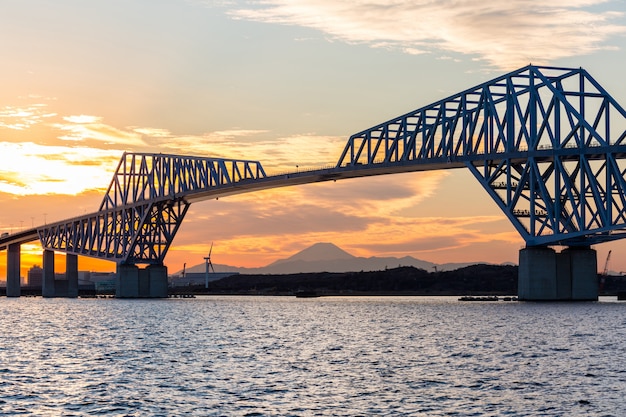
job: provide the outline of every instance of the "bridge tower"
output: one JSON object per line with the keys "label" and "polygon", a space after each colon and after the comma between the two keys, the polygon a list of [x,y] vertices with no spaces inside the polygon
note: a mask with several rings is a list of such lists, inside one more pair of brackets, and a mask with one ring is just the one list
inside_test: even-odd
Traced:
{"label": "bridge tower", "polygon": [[[66,253],[69,259],[78,255],[113,261],[116,265],[116,298],[163,298],[168,296],[168,275],[164,260],[168,250],[192,202],[213,197],[217,195],[230,194],[243,182],[253,183],[266,177],[260,162],[252,161],[162,154],[124,153],[98,211],[94,213],[46,225],[35,230],[45,252],[60,251]],[[63,293],[62,284],[48,277],[46,294],[57,296]]]}
{"label": "bridge tower", "polygon": [[[594,245],[626,237],[626,112],[606,90],[582,68],[539,67],[530,65],[358,133],[350,137],[337,166],[383,173],[460,168],[468,168],[519,232],[527,245],[519,254],[519,298],[525,300],[594,300],[598,297],[597,262]],[[555,247],[566,248],[557,253]]]}

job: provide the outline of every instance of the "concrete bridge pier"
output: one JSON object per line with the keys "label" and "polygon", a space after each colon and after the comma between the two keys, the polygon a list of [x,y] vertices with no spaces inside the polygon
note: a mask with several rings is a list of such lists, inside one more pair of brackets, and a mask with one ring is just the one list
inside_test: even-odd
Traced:
{"label": "concrete bridge pier", "polygon": [[21,246],[19,243],[9,244],[7,251],[7,271],[6,294],[7,297],[21,297],[21,278],[20,274],[21,262]]}
{"label": "concrete bridge pier", "polygon": [[587,247],[569,247],[558,253],[554,249],[547,247],[527,247],[519,251],[518,294],[519,300],[534,301],[552,301],[556,300],[577,301],[590,301],[598,299],[597,261],[597,255],[596,251]]}
{"label": "concrete bridge pier", "polygon": [[73,254],[66,254],[66,275],[67,289],[67,293],[66,297],[74,298],[78,298],[78,256]]}
{"label": "concrete bridge pier", "polygon": [[48,250],[44,250],[43,255],[43,268],[42,291],[42,296],[50,298],[53,297],[59,297],[74,298],[78,297],[78,266],[77,255],[69,254],[66,255],[66,279],[62,280],[55,279],[55,268],[54,251]]}
{"label": "concrete bridge pier", "polygon": [[168,294],[167,267],[163,265],[149,265],[148,267],[141,269],[135,265],[127,264],[118,264],[116,274],[116,298],[166,298]]}

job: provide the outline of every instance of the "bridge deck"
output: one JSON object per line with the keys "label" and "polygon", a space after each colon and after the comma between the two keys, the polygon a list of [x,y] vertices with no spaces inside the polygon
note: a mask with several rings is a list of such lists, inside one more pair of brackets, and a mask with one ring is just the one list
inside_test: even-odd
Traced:
{"label": "bridge deck", "polygon": [[[523,152],[503,153],[488,155],[478,154],[457,158],[453,161],[446,158],[432,158],[417,160],[381,163],[348,165],[337,167],[308,170],[300,169],[296,171],[243,180],[207,189],[187,192],[184,198],[187,202],[192,203],[227,196],[269,189],[314,183],[382,175],[437,170],[467,168],[468,164],[479,166],[486,164],[497,167],[504,159],[514,162],[521,162],[527,160],[529,156],[529,151]],[[11,244],[20,244],[32,242],[39,240],[39,231],[65,224],[79,222],[93,217],[102,211],[98,211],[51,223],[0,237],[0,250],[5,250]],[[556,155],[561,155],[561,160],[568,161],[575,161],[580,157],[581,149],[577,148],[570,148],[557,151],[550,149],[538,150],[530,153],[538,163],[554,161]],[[604,160],[606,148],[602,147],[583,149],[589,160]],[[615,156],[619,158],[626,158],[626,145],[615,145],[609,147]],[[167,201],[173,197],[165,196],[153,201]],[[128,207],[134,206],[138,203],[128,205]]]}

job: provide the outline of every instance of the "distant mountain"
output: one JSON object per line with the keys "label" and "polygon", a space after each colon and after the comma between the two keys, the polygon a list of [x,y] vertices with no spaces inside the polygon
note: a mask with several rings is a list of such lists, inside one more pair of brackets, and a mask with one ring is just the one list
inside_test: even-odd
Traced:
{"label": "distant mountain", "polygon": [[[455,263],[437,264],[408,256],[400,258],[392,257],[356,257],[331,243],[317,243],[287,258],[275,261],[264,267],[254,268],[235,267],[229,265],[213,264],[215,272],[238,272],[244,274],[287,274],[321,272],[345,272],[378,271],[401,266],[411,266],[428,271],[449,271],[476,264],[484,263],[486,262]],[[205,272],[205,264],[201,263],[186,269],[188,273],[198,272]]]}
{"label": "distant mountain", "polygon": [[268,265],[267,267],[271,267],[278,264],[301,261],[306,262],[312,262],[334,260],[350,260],[355,259],[355,257],[332,243],[317,243],[285,259],[276,261]]}

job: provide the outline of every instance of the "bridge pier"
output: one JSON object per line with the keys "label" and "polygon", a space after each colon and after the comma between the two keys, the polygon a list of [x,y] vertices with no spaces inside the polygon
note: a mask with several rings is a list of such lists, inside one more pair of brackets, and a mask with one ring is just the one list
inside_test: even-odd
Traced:
{"label": "bridge pier", "polygon": [[21,278],[20,274],[21,264],[21,246],[19,243],[16,243],[8,245],[7,256],[7,271],[6,294],[7,297],[20,297],[21,293]]}
{"label": "bridge pier", "polygon": [[78,256],[73,254],[66,254],[66,273],[67,289],[67,293],[66,297],[73,298],[78,298]]}
{"label": "bridge pier", "polygon": [[168,294],[167,267],[163,265],[150,265],[142,270],[135,265],[127,264],[118,264],[116,274],[116,298],[166,298]]}
{"label": "bridge pier", "polygon": [[43,268],[42,291],[42,296],[47,298],[58,297],[74,298],[78,297],[78,266],[77,255],[69,254],[66,255],[66,280],[59,280],[55,279],[55,268],[54,251],[48,250],[44,250],[43,255]]}
{"label": "bridge pier", "polygon": [[558,253],[554,249],[546,247],[527,247],[519,251],[518,295],[519,300],[534,301],[552,301],[556,300],[579,301],[589,301],[598,299],[597,261],[597,254],[595,250],[585,247],[569,247]]}

